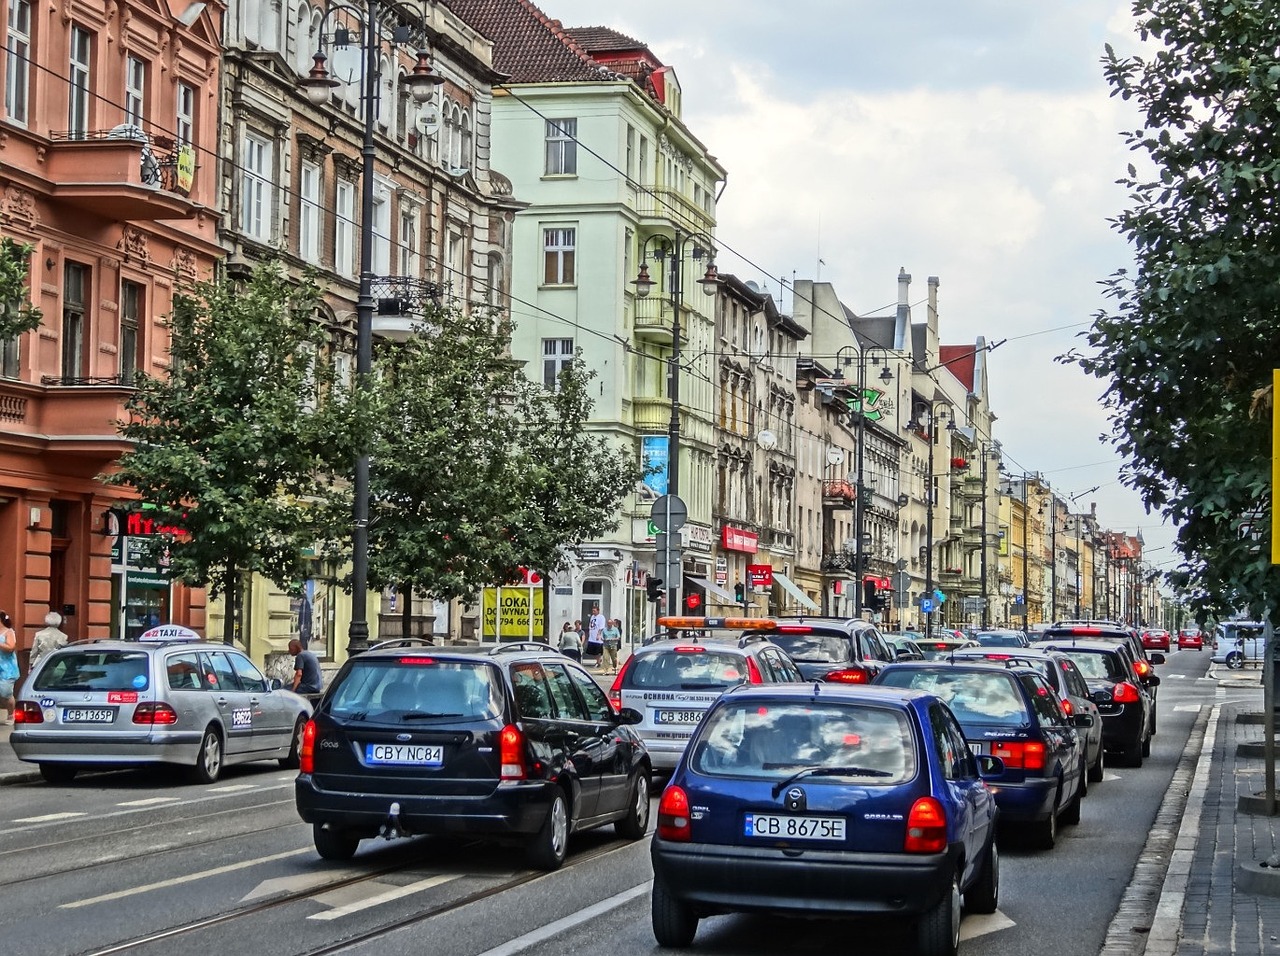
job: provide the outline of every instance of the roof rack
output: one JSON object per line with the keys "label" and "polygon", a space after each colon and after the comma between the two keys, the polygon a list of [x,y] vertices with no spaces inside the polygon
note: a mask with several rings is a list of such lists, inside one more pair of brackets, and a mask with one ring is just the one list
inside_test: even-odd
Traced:
{"label": "roof rack", "polygon": [[558,654],[561,653],[544,642],[528,641],[520,641],[522,642],[501,643],[488,650],[488,655],[492,656],[510,651],[538,651]]}
{"label": "roof rack", "polygon": [[402,637],[382,641],[370,646],[368,650],[374,650],[397,647],[416,646],[436,646],[432,638],[422,637]]}

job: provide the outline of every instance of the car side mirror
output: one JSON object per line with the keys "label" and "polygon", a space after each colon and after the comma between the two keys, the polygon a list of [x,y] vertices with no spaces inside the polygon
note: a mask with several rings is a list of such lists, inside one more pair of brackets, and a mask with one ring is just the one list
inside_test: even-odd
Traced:
{"label": "car side mirror", "polygon": [[272,691],[283,689],[283,682],[278,678],[272,678],[267,681],[267,690]]}
{"label": "car side mirror", "polygon": [[1093,715],[1088,713],[1078,713],[1071,715],[1069,721],[1071,725],[1078,728],[1087,728],[1093,726],[1095,722]]}
{"label": "car side mirror", "polygon": [[1147,686],[1156,687],[1160,685],[1161,681],[1159,677],[1154,674],[1151,674],[1146,677],[1145,682]]}
{"label": "car side mirror", "polygon": [[617,714],[618,723],[624,725],[633,725],[640,724],[644,718],[641,712],[633,708],[627,707],[622,707]]}
{"label": "car side mirror", "polygon": [[998,776],[1002,775],[1005,771],[1005,764],[1002,758],[984,754],[974,756],[978,764],[980,775],[984,778]]}
{"label": "car side mirror", "polygon": [[1156,652],[1149,655],[1149,661],[1154,665],[1163,665],[1166,661],[1164,654]]}

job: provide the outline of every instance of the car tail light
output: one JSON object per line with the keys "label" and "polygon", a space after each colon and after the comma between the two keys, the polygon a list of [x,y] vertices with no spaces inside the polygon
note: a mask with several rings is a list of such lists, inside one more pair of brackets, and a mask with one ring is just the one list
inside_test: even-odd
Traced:
{"label": "car tail light", "polygon": [[944,811],[939,801],[932,797],[921,797],[915,801],[908,816],[904,851],[911,853],[936,853],[944,851],[947,846],[946,819]]}
{"label": "car tail light", "polygon": [[1063,698],[1060,702],[1063,712],[1069,717],[1073,715],[1074,711],[1074,706],[1070,700]]}
{"label": "car tail light", "polygon": [[512,723],[502,729],[499,736],[501,769],[500,774],[502,780],[521,780],[526,778],[525,753],[525,743],[522,731]]}
{"label": "car tail light", "polygon": [[1012,659],[1012,655],[995,653],[988,653],[983,655],[986,660],[999,661],[1009,660]]}
{"label": "car tail light", "polygon": [[1149,673],[1151,669],[1151,665],[1146,660],[1139,660],[1134,663],[1134,668],[1139,678],[1145,678]]}
{"label": "car tail light", "polygon": [[705,653],[705,648],[700,646],[684,645],[678,645],[673,648],[674,652],[683,654],[696,653]]}
{"label": "car tail light", "polygon": [[991,745],[991,755],[1001,759],[1007,769],[1042,770],[1045,765],[1045,748],[1043,743],[1036,741],[993,741]]}
{"label": "car tail light", "polygon": [[315,720],[308,720],[303,728],[301,744],[299,751],[299,771],[303,774],[312,774],[314,770],[314,759],[317,730]]}
{"label": "car tail light", "polygon": [[163,702],[144,702],[137,705],[134,711],[132,719],[133,724],[156,725],[169,725],[176,724],[179,717],[170,704]]}
{"label": "car tail light", "polygon": [[748,683],[753,684],[763,684],[763,679],[760,670],[753,659],[749,657],[746,660],[748,676]]}
{"label": "car tail light", "polygon": [[414,656],[408,657],[401,657],[398,662],[402,665],[432,665],[436,664],[436,660],[430,657]]}
{"label": "car tail light", "polygon": [[1114,686],[1112,693],[1112,698],[1115,703],[1125,704],[1138,703],[1140,700],[1139,690],[1131,683],[1127,682],[1120,682]]}
{"label": "car tail light", "polygon": [[622,709],[621,688],[624,677],[635,660],[634,656],[627,658],[617,674],[609,692],[609,699],[615,710]]}
{"label": "car tail light", "polygon": [[34,724],[43,723],[43,712],[37,703],[30,701],[18,701],[13,716],[13,724]]}
{"label": "car tail light", "polygon": [[1069,629],[1069,633],[1079,636],[1094,635],[1101,635],[1102,630],[1098,628],[1088,627],[1074,627]]}
{"label": "car tail light", "polygon": [[776,627],[777,633],[794,634],[809,634],[813,633],[813,627],[805,625],[785,625],[781,624]]}
{"label": "car tail light", "polygon": [[825,675],[824,680],[828,682],[859,684],[865,684],[870,683],[870,677],[867,671],[861,668],[848,668],[831,671]]}
{"label": "car tail light", "polygon": [[660,839],[688,843],[691,839],[691,831],[689,801],[686,793],[680,786],[669,786],[663,791],[658,810],[657,834]]}

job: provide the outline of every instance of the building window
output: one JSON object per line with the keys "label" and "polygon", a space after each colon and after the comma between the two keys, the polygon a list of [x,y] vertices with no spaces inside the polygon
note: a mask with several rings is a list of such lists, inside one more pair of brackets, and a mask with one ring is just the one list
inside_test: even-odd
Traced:
{"label": "building window", "polygon": [[577,123],[576,118],[547,119],[546,126],[546,162],[545,171],[546,175],[576,175],[576,137]]}
{"label": "building window", "polygon": [[335,230],[335,270],[344,277],[354,277],[355,188],[353,183],[347,180],[339,180],[336,189]]}
{"label": "building window", "polygon": [[544,230],[544,285],[560,285],[573,284],[575,280],[575,230],[571,228],[549,228]]}
{"label": "building window", "polygon": [[11,121],[26,126],[28,119],[30,78],[32,66],[30,61],[31,37],[31,5],[29,0],[9,0],[6,43],[5,114]]}
{"label": "building window", "polygon": [[636,134],[635,128],[627,124],[625,135],[625,170],[627,178],[634,182],[635,178],[636,168],[635,146]]}
{"label": "building window", "polygon": [[419,270],[417,235],[418,227],[417,223],[418,217],[416,209],[410,208],[401,210],[400,219],[399,254],[399,276],[417,277]]}
{"label": "building window", "polygon": [[462,233],[451,230],[448,234],[446,246],[446,267],[449,273],[445,278],[445,283],[453,292],[454,298],[460,298],[465,295],[467,277],[465,244]]}
{"label": "building window", "polygon": [[389,193],[385,182],[375,183],[372,216],[373,247],[372,252],[372,271],[374,275],[385,276],[390,274],[391,262],[391,223]]}
{"label": "building window", "polygon": [[271,187],[271,173],[272,153],[271,144],[266,140],[250,133],[245,134],[241,171],[241,227],[246,236],[266,242],[271,238],[270,221],[272,196]]}
{"label": "building window", "polygon": [[320,263],[320,240],[322,175],[320,167],[316,163],[303,162],[300,172],[298,253],[302,259],[313,264]]}
{"label": "building window", "polygon": [[145,119],[146,65],[142,59],[129,55],[126,61],[124,105],[125,113],[124,123],[143,128]]}
{"label": "building window", "polygon": [[490,253],[488,257],[487,282],[488,282],[487,297],[488,304],[496,308],[502,308],[504,295],[504,284],[503,259],[499,253]]}
{"label": "building window", "polygon": [[648,152],[649,150],[647,137],[641,135],[639,141],[638,170],[638,183],[642,186],[647,185],[649,177],[648,160]]}
{"label": "building window", "polygon": [[560,373],[569,366],[574,357],[574,340],[570,338],[551,338],[542,340],[543,364],[543,383],[545,388],[549,390],[556,390]]}
{"label": "building window", "polygon": [[119,371],[121,384],[132,385],[140,363],[141,345],[140,328],[143,309],[144,293],[143,287],[137,283],[126,281],[122,283],[120,309]]}
{"label": "building window", "polygon": [[83,139],[87,133],[89,122],[90,83],[92,51],[92,35],[85,29],[79,26],[73,26],[71,30],[70,45],[68,120],[69,137],[73,139]]}
{"label": "building window", "polygon": [[67,263],[64,268],[62,323],[62,366],[61,373],[64,380],[82,379],[85,375],[86,305],[88,289],[88,267],[75,263]]}
{"label": "building window", "polygon": [[176,132],[177,140],[180,145],[193,143],[194,137],[195,88],[185,83],[179,83],[177,89]]}
{"label": "building window", "polygon": [[19,377],[20,369],[20,336],[16,336],[0,342],[0,377],[15,379]]}

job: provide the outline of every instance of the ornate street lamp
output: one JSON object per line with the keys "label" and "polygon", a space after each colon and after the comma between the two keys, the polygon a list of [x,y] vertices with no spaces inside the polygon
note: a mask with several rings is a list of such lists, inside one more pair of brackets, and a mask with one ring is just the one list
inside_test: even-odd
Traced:
{"label": "ornate street lamp", "polygon": [[[372,331],[375,306],[373,295],[373,221],[375,165],[375,135],[381,86],[381,51],[384,27],[390,30],[385,40],[395,49],[416,41],[416,65],[401,80],[417,104],[426,103],[444,79],[432,70],[423,28],[401,21],[393,6],[384,10],[377,0],[364,0],[363,5],[336,1],[328,5],[321,26],[321,48],[314,53],[312,70],[299,84],[314,107],[326,107],[338,82],[328,72],[325,45],[329,40],[338,49],[360,41],[363,60],[362,95],[363,102],[362,193],[360,228],[360,273],[357,309],[356,390],[366,389],[372,369]],[[351,656],[368,648],[367,592],[368,572],[368,533],[370,494],[368,447],[361,447],[356,454],[353,488],[352,601],[347,650]],[[345,18],[329,38],[323,32],[323,23],[336,14]],[[353,35],[349,23],[358,24],[358,36]]]}

